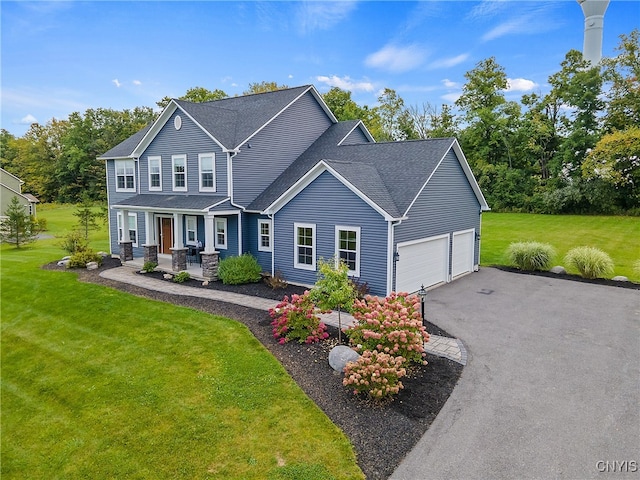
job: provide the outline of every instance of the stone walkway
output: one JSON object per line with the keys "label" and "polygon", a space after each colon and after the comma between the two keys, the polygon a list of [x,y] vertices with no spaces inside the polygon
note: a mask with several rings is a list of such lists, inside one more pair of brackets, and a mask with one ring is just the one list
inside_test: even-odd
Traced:
{"label": "stone walkway", "polygon": [[[131,267],[124,266],[105,270],[100,273],[101,277],[119,282],[131,284],[147,289],[177,295],[182,295],[207,298],[212,300],[230,303],[267,311],[276,306],[279,302],[268,299],[212,289],[195,288],[156,279],[144,275],[140,275]],[[467,354],[461,340],[431,334],[429,342],[425,344],[425,349],[428,353],[447,358],[466,366]],[[338,312],[335,311],[329,314],[320,315],[324,323],[338,327]],[[340,319],[343,327],[350,326],[354,321],[354,317],[342,311]]]}

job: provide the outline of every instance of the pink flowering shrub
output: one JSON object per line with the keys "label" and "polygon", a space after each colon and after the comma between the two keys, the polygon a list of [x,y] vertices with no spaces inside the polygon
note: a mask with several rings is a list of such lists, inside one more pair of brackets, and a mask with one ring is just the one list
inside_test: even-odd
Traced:
{"label": "pink flowering shrub", "polygon": [[356,320],[353,326],[346,330],[352,345],[356,346],[356,350],[360,352],[369,350],[388,354],[395,357],[403,357],[404,366],[411,362],[425,363],[424,343],[430,339],[423,325],[420,310],[420,299],[416,296],[395,292],[383,299],[367,295],[363,300],[354,300],[353,316]]}
{"label": "pink flowering shrub", "polygon": [[268,310],[272,319],[273,333],[275,338],[279,339],[279,343],[283,344],[290,340],[297,340],[301,343],[313,343],[328,338],[325,325],[320,320],[316,313],[316,308],[309,295],[309,291],[305,291],[303,295],[292,295],[291,300],[286,296],[275,308]]}
{"label": "pink flowering shrub", "polygon": [[375,399],[382,399],[390,397],[398,393],[403,386],[399,379],[407,374],[403,366],[404,360],[402,356],[393,356],[388,354],[375,351],[366,350],[358,360],[357,362],[348,362],[344,370],[345,375],[342,382],[344,386],[352,387],[354,394],[366,393]]}

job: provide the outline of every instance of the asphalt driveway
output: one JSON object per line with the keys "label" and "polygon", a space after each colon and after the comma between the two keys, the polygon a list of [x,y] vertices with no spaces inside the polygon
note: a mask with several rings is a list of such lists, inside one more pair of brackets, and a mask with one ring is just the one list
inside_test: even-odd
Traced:
{"label": "asphalt driveway", "polygon": [[428,293],[427,306],[428,319],[461,339],[468,350],[468,362],[452,395],[428,431],[393,474],[392,479],[541,479],[640,478],[640,291],[506,272],[490,268],[484,269]]}

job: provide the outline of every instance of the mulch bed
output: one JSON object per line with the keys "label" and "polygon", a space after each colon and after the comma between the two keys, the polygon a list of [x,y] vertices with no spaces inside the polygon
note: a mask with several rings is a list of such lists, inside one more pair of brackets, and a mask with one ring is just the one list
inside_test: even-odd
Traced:
{"label": "mulch bed", "polygon": [[[278,344],[272,335],[271,320],[267,312],[232,304],[195,297],[165,294],[99,277],[100,270],[120,266],[120,259],[106,258],[104,264],[97,270],[74,270],[82,281],[100,284],[148,298],[188,307],[234,319],[246,325],[257,339],[271,352],[303,390],[347,436],[354,446],[359,465],[368,479],[387,479],[429,427],[453,390],[462,372],[463,366],[450,360],[430,355],[426,356],[429,365],[417,367],[401,380],[404,386],[393,402],[382,405],[354,396],[342,383],[342,377],[328,365],[328,354],[332,347],[338,344],[336,328],[329,327],[330,338],[326,342],[309,345],[294,343]],[[185,285],[201,288],[215,288],[279,300],[285,295],[304,292],[304,288],[292,286],[275,291],[263,283],[237,286],[226,286],[216,281],[204,287],[201,281],[188,280]],[[445,336],[451,336],[433,324],[427,323],[429,333]],[[64,270],[54,262],[42,268]],[[162,274],[153,273],[144,275],[153,275],[162,278]]]}
{"label": "mulch bed", "polygon": [[550,278],[556,278],[584,283],[622,288],[633,289],[640,290],[640,283],[636,283],[629,281],[617,281],[609,279],[603,279],[599,278],[595,279],[589,279],[573,274],[558,274],[547,271],[524,271],[513,267],[501,266],[496,265],[491,267],[508,272],[539,276]]}

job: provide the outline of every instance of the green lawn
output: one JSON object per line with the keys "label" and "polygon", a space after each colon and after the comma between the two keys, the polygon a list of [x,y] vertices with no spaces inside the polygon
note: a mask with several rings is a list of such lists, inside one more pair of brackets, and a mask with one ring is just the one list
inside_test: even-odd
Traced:
{"label": "green lawn", "polygon": [[[1,252],[2,380],[2,403],[1,474],[3,479],[54,478],[228,478],[232,479],[329,478],[363,478],[348,438],[305,395],[268,351],[255,339],[245,326],[232,320],[137,297],[97,285],[79,283],[73,273],[41,270],[39,266],[64,255],[53,238],[19,250],[3,246]],[[65,230],[74,223],[58,210],[40,209],[38,215],[50,218],[49,227]],[[104,232],[98,232],[93,247],[105,249]]]}
{"label": "green lawn", "polygon": [[[623,275],[636,282],[640,282],[640,276],[632,270],[634,262],[640,258],[640,217],[549,215],[499,213],[487,212],[482,217],[481,265],[506,265],[505,252],[510,242],[523,241],[538,241],[551,244],[557,250],[556,265],[563,265],[563,259],[568,250],[574,247],[586,245],[599,248],[610,255],[615,265],[615,275]],[[569,273],[578,273],[570,270]]]}

